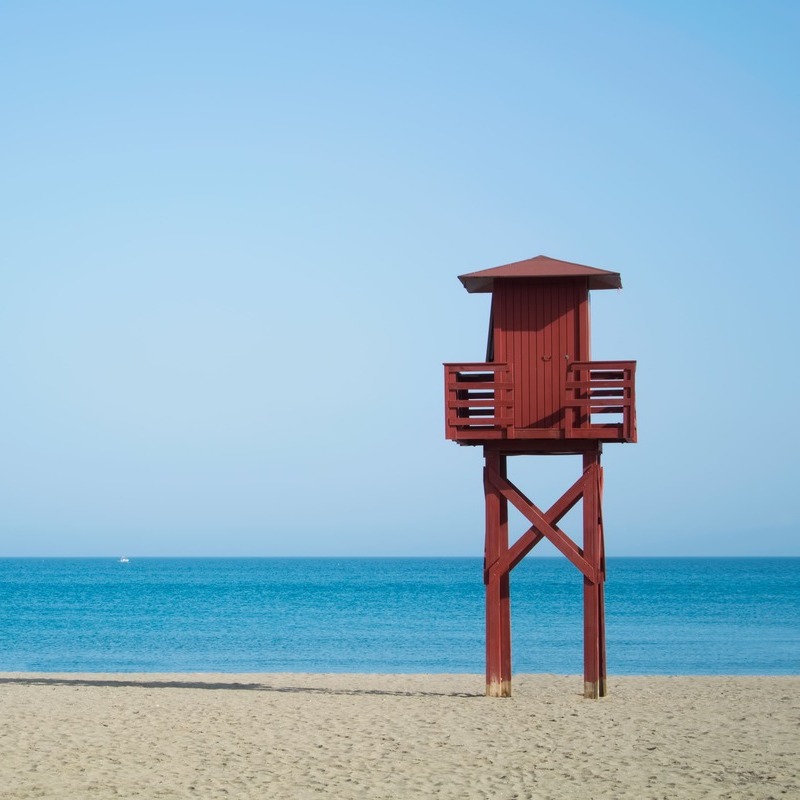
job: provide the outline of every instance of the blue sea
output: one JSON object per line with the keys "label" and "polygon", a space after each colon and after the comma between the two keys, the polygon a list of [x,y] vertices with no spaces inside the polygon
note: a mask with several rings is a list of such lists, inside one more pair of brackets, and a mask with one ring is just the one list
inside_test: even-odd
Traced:
{"label": "blue sea", "polygon": [[[112,559],[82,559],[0,559],[0,671],[361,672],[392,673],[484,671],[484,614],[481,558],[131,558],[128,564]],[[608,666],[610,674],[797,674],[800,670],[800,558],[614,558],[608,560],[606,592]],[[516,672],[581,673],[582,669],[582,576],[563,558],[528,558],[512,572],[513,667]]]}

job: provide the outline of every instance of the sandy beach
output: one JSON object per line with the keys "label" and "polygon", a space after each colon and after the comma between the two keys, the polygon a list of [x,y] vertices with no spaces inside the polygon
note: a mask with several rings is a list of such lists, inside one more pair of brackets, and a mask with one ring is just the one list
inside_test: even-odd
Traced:
{"label": "sandy beach", "polygon": [[426,798],[769,798],[800,797],[800,677],[611,677],[609,697],[599,701],[583,700],[581,678],[545,675],[516,675],[512,699],[485,699],[481,676],[472,675],[100,674],[0,674],[0,705],[3,717],[0,750],[0,798],[46,798]]}

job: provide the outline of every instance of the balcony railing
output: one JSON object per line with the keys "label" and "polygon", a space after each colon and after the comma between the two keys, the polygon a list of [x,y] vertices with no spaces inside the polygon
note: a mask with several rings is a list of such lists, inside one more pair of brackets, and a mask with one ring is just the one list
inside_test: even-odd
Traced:
{"label": "balcony railing", "polygon": [[635,361],[586,361],[569,364],[567,373],[565,409],[565,438],[586,438],[635,442],[637,437],[635,411]]}
{"label": "balcony railing", "polygon": [[635,361],[585,361],[568,364],[561,411],[555,425],[514,427],[515,409],[515,392],[511,365],[503,363],[445,363],[446,439],[475,444],[485,440],[510,439],[530,440],[581,439],[610,442],[635,442],[637,437],[635,411]]}
{"label": "balcony railing", "polygon": [[454,440],[465,439],[491,439],[504,438],[513,423],[513,385],[510,365],[497,363],[453,363],[444,365],[445,370],[446,438]]}

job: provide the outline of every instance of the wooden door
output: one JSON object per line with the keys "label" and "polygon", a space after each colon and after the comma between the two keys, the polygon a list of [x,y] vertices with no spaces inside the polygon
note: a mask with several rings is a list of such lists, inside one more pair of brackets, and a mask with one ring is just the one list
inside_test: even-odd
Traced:
{"label": "wooden door", "polygon": [[558,280],[538,279],[497,281],[493,294],[493,331],[494,361],[512,364],[514,379],[514,428],[550,429],[563,427],[566,371],[569,362],[588,359],[588,286],[585,279]]}

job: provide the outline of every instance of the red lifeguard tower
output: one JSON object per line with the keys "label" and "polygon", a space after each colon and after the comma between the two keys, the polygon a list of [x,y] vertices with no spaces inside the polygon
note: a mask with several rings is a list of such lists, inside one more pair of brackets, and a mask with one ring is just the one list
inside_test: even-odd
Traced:
{"label": "red lifeguard tower", "polygon": [[[584,576],[584,696],[592,699],[606,695],[606,664],[603,590],[605,571],[602,511],[603,474],[600,461],[604,442],[636,442],[635,393],[635,361],[591,361],[589,291],[621,288],[620,274],[541,256],[458,277],[469,293],[492,293],[492,302],[486,363],[445,363],[446,438],[463,445],[483,446],[485,459],[484,482],[486,517],[484,580],[486,587],[486,695],[511,696],[511,667],[510,571],[543,539],[548,539]],[[509,481],[506,470],[507,456],[558,454],[582,455],[583,474],[548,510],[540,509]],[[578,546],[557,524],[581,500],[583,513],[583,547]],[[508,502],[527,519],[531,527],[509,546]]]}

